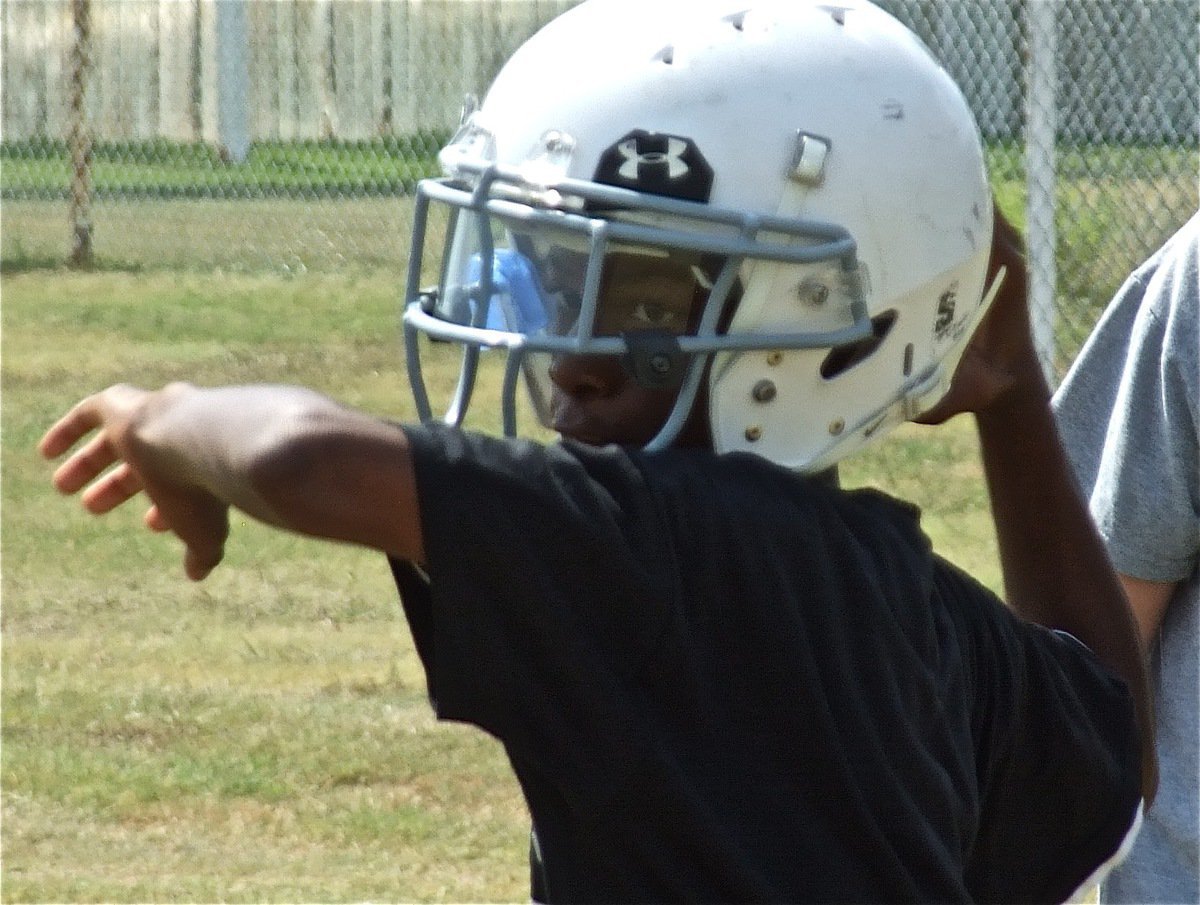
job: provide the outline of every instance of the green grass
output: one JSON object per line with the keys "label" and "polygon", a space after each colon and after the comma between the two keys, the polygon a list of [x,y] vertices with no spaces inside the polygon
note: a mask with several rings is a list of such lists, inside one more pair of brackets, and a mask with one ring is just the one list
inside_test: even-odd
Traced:
{"label": "green grass", "polygon": [[[401,279],[400,266],[407,254],[412,204],[404,198],[357,198],[306,202],[295,200],[140,200],[100,202],[92,210],[94,262],[92,268],[98,271],[181,271],[202,275],[214,272],[298,276],[314,271],[329,274],[351,271],[391,269],[397,281]],[[66,201],[4,201],[0,243],[0,273],[15,273],[61,266],[70,254],[70,215]]]}

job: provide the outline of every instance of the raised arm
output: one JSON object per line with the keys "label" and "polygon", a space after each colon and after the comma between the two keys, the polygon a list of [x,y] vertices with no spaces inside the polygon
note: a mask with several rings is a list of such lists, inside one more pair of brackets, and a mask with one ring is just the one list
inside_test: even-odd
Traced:
{"label": "raised arm", "polygon": [[1029,326],[1025,269],[1020,236],[997,212],[991,271],[1007,268],[1005,284],[963,358],[947,398],[920,420],[935,424],[963,411],[975,414],[998,539],[1007,603],[1025,619],[1075,635],[1128,684],[1135,699],[1143,745],[1143,794],[1149,802],[1157,785],[1150,698],[1134,617],[1075,480],[1058,435],[1050,404],[1051,394],[1036,355]]}
{"label": "raised arm", "polygon": [[1148,654],[1159,632],[1169,604],[1178,586],[1178,582],[1163,582],[1142,579],[1122,573],[1117,573],[1129,601],[1138,625],[1143,653]]}
{"label": "raised arm", "polygon": [[62,493],[80,493],[84,507],[101,515],[145,492],[151,503],[144,520],[152,530],[174,532],[185,544],[185,571],[194,581],[204,578],[221,560],[228,531],[228,508],[234,507],[265,523],[306,535],[355,543],[420,562],[423,551],[414,475],[406,437],[399,427],[348,409],[312,391],[293,387],[261,386],[208,389],[175,383],[155,393],[120,384],[83,400],[45,433],[38,447],[43,456],[54,459],[75,448],[55,472],[53,482]]}

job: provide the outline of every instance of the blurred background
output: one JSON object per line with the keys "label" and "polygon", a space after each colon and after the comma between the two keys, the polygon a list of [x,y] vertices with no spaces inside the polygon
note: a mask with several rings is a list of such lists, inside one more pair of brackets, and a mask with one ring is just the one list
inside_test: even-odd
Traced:
{"label": "blurred background", "polygon": [[[456,126],[465,94],[480,96],[507,56],[540,25],[573,4],[567,0],[276,0],[6,0],[3,4],[3,93],[0,194],[4,204],[2,257],[8,269],[63,262],[133,268],[213,268],[290,273],[377,267],[401,275],[407,248],[407,197],[417,179],[435,170],[435,153]],[[993,178],[1003,207],[1027,229],[1039,333],[1047,366],[1060,373],[1123,276],[1197,207],[1198,32],[1196,0],[886,0],[881,4],[920,34],[965,90],[987,144]]]}

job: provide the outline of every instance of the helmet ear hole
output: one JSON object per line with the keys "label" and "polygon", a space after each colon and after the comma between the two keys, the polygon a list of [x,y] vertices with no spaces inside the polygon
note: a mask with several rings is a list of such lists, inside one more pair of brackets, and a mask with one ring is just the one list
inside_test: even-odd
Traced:
{"label": "helmet ear hole", "polygon": [[893,327],[897,318],[896,309],[890,309],[871,318],[872,335],[856,342],[831,349],[819,368],[822,379],[829,380],[834,379],[867,359],[878,349]]}

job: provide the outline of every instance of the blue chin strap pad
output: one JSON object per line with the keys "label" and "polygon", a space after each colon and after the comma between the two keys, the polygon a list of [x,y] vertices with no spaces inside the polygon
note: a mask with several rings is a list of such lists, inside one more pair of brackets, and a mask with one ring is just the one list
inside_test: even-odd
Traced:
{"label": "blue chin strap pad", "polygon": [[[535,334],[545,330],[548,324],[546,308],[532,265],[526,257],[511,249],[497,249],[492,255],[492,272],[493,294],[488,303],[485,326],[489,329],[527,334]],[[473,283],[479,279],[481,262],[478,254],[470,260],[468,277]]]}

